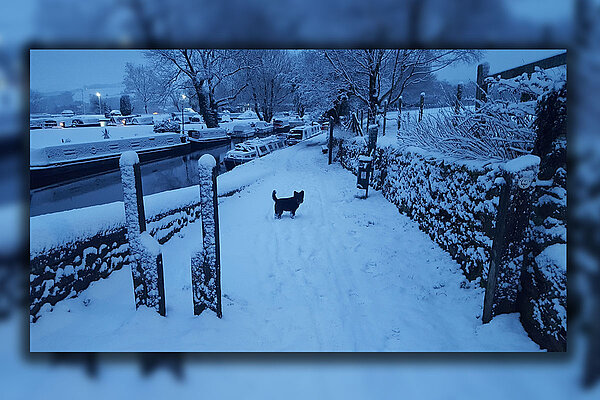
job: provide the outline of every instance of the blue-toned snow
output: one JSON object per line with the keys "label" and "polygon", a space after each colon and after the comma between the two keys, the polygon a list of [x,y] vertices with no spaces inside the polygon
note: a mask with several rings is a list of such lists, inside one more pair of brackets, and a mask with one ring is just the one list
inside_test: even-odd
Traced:
{"label": "blue-toned snow", "polygon": [[[407,217],[403,215],[377,191],[371,189],[367,200],[356,197],[365,193],[356,189],[356,177],[336,163],[327,166],[327,156],[320,152],[326,135],[320,135],[310,140],[243,165],[219,177],[224,183],[230,173],[240,183],[250,176],[253,183],[231,196],[219,198],[223,320],[209,312],[193,317],[190,270],[190,255],[201,240],[200,221],[188,226],[163,246],[167,318],[160,317],[156,312],[143,308],[135,312],[130,268],[114,272],[109,278],[94,283],[77,298],[62,301],[30,327],[30,346],[32,351],[539,351],[539,347],[527,337],[516,314],[498,316],[487,325],[480,323],[484,291],[467,282],[458,265]],[[294,190],[305,190],[305,199],[293,220],[286,213],[281,220],[274,219],[271,193],[275,188],[281,197],[292,195]]]}

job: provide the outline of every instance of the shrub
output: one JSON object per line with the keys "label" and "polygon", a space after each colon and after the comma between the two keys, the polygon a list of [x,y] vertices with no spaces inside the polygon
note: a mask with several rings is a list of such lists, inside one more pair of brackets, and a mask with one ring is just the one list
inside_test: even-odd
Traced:
{"label": "shrub", "polygon": [[154,127],[154,132],[161,133],[168,132],[172,132],[179,133],[180,131],[180,127],[179,123],[173,120],[167,119],[168,120],[156,121],[155,120]]}

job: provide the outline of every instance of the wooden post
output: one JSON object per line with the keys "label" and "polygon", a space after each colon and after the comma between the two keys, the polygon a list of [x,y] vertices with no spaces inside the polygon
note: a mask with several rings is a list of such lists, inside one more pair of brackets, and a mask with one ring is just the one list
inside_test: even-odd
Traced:
{"label": "wooden post", "polygon": [[384,100],[384,106],[383,117],[382,136],[385,136],[386,132],[387,118],[388,100]]}
{"label": "wooden post", "polygon": [[165,316],[166,311],[162,253],[159,243],[146,232],[146,225],[139,159],[137,153],[129,151],[122,154],[119,160],[124,197],[124,203],[127,238],[131,254],[135,260],[132,267],[132,272],[136,309],[143,305],[156,310],[160,315]]}
{"label": "wooden post", "polygon": [[482,320],[483,323],[487,323],[493,318],[493,307],[498,275],[498,270],[502,257],[504,251],[506,223],[510,198],[510,192],[512,183],[509,174],[504,174],[504,182],[500,190],[498,210],[496,225],[492,247],[492,252],[488,272],[487,282],[484,300],[484,304]]}
{"label": "wooden post", "polygon": [[364,132],[363,125],[363,111],[361,108],[360,113],[360,122],[361,132]]}
{"label": "wooden post", "polygon": [[423,117],[424,104],[425,94],[424,92],[421,92],[420,96],[419,115],[419,121],[420,123]]}
{"label": "wooden post", "polygon": [[193,300],[194,306],[194,314],[199,316],[206,308],[213,311],[222,319],[220,264],[220,251],[217,184],[217,166],[215,158],[209,154],[204,154],[198,162],[200,201],[200,208],[202,223],[202,231],[203,239],[201,249],[192,255],[191,264]]}
{"label": "wooden post", "polygon": [[477,86],[476,91],[476,95],[475,108],[478,109],[482,103],[486,102],[487,85],[485,81],[489,74],[489,63],[483,63],[478,65],[477,70],[477,77],[476,84]]}
{"label": "wooden post", "polygon": [[331,165],[332,163],[332,159],[333,139],[333,122],[334,122],[332,117],[330,117],[329,124],[329,131],[328,150],[328,164]]}
{"label": "wooden post", "polygon": [[459,114],[462,103],[463,88],[463,84],[461,81],[457,86],[456,100],[455,105],[455,114]]}
{"label": "wooden post", "polygon": [[402,105],[402,96],[400,96],[398,102],[398,116],[397,120],[398,130],[399,132],[401,128],[401,123]]}
{"label": "wooden post", "polygon": [[494,234],[484,304],[482,323],[488,323],[495,315],[514,312],[518,310],[519,297],[522,292],[521,286],[522,278],[523,260],[526,256],[527,250],[527,230],[530,223],[533,183],[538,175],[540,158],[534,155],[525,155],[507,162],[501,167],[504,171],[501,181],[496,227]]}

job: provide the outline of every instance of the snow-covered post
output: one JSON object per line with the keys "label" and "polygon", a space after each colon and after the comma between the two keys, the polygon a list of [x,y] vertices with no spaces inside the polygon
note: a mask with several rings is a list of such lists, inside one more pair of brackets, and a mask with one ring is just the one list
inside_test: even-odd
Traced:
{"label": "snow-covered post", "polygon": [[331,165],[332,163],[332,158],[333,138],[333,121],[334,123],[333,117],[329,117],[329,131],[328,150],[328,164]]}
{"label": "snow-covered post", "polygon": [[424,106],[425,94],[426,93],[422,92],[420,94],[419,113],[419,122],[421,122],[423,115]]}
{"label": "snow-covered post", "polygon": [[370,124],[368,128],[368,151],[369,155],[372,155],[376,147],[377,142],[378,130],[378,125],[376,124]]}
{"label": "snow-covered post", "polygon": [[455,114],[459,115],[458,114],[460,111],[461,106],[462,102],[463,87],[463,83],[461,81],[457,86],[456,100],[455,105]]}
{"label": "snow-covered post", "polygon": [[220,270],[220,252],[217,189],[217,166],[215,158],[209,154],[204,154],[198,161],[200,204],[203,240],[202,249],[192,255],[191,264],[193,298],[194,306],[194,314],[199,316],[206,308],[214,311],[218,317],[222,318]]}
{"label": "snow-covered post", "polygon": [[162,253],[158,242],[146,232],[146,226],[139,159],[137,153],[133,151],[129,151],[122,154],[119,161],[124,198],[125,219],[130,253],[134,260],[132,271],[136,309],[143,305],[155,309],[162,316],[166,315]]}
{"label": "snow-covered post", "polygon": [[364,132],[363,127],[363,111],[361,108],[360,113],[360,122],[361,132]]}
{"label": "snow-covered post", "polygon": [[475,108],[478,109],[482,103],[486,101],[487,84],[486,84],[485,80],[489,74],[489,63],[482,63],[477,66],[477,73],[476,84],[477,86],[476,91],[476,95]]}
{"label": "snow-covered post", "polygon": [[496,183],[500,185],[499,201],[489,267],[488,270],[482,322],[487,323],[496,315],[516,311],[523,257],[526,250],[525,236],[529,221],[531,203],[532,187],[537,177],[540,159],[533,155],[526,155],[510,161],[503,166],[504,172],[502,178],[497,178]]}
{"label": "snow-covered post", "polygon": [[402,96],[400,96],[398,100],[398,109],[397,126],[399,132],[401,128],[401,123],[402,105]]}

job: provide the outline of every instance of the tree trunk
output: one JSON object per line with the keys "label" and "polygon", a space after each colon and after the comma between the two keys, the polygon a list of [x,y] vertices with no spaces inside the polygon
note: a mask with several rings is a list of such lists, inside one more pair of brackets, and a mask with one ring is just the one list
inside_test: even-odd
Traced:
{"label": "tree trunk", "polygon": [[196,93],[198,97],[198,108],[199,108],[198,112],[202,115],[207,126],[207,128],[213,128],[219,126],[214,114],[211,111],[208,106],[207,100],[207,96],[205,94],[202,89],[202,84],[194,81],[194,86]]}
{"label": "tree trunk", "polygon": [[386,117],[388,105],[386,101],[385,107],[384,105],[383,120],[383,129],[382,136],[385,136],[386,126]]}
{"label": "tree trunk", "polygon": [[376,86],[377,80],[377,71],[371,69],[369,76],[369,99],[368,97],[369,102],[368,107],[369,105],[369,112],[367,124],[367,129],[370,124],[374,124],[376,120],[377,106]]}

